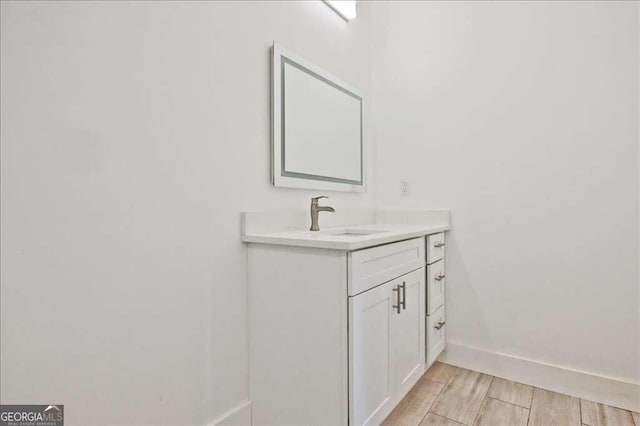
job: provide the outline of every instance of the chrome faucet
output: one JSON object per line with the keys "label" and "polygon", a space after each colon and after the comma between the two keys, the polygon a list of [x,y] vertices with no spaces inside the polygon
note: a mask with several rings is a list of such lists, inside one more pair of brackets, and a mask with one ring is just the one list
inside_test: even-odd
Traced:
{"label": "chrome faucet", "polygon": [[325,196],[318,196],[320,197],[315,197],[311,199],[311,204],[310,208],[311,216],[311,226],[310,231],[319,231],[318,220],[318,213],[321,211],[335,212],[334,208],[327,206],[318,206],[318,200],[324,198],[329,198]]}

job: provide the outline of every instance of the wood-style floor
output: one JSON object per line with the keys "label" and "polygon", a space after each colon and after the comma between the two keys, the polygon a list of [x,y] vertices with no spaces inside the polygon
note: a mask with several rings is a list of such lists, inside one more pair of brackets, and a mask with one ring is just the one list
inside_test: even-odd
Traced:
{"label": "wood-style floor", "polygon": [[640,414],[514,382],[469,370],[442,363],[436,362],[406,396],[384,422],[384,426],[400,425],[405,426],[551,426],[640,426]]}

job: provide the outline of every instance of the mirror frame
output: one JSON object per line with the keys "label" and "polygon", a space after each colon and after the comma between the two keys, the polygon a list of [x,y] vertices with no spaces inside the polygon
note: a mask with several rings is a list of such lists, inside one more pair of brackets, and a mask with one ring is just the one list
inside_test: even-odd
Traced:
{"label": "mirror frame", "polygon": [[[280,187],[355,192],[366,192],[366,148],[364,130],[364,97],[360,91],[331,74],[297,55],[293,54],[274,42],[272,48],[271,98],[272,102],[271,109],[271,167],[272,185]],[[284,146],[283,109],[283,92],[284,66],[285,62],[352,96],[360,101],[360,158],[361,178],[359,182],[326,176],[322,176],[286,171],[284,165],[283,150]]]}

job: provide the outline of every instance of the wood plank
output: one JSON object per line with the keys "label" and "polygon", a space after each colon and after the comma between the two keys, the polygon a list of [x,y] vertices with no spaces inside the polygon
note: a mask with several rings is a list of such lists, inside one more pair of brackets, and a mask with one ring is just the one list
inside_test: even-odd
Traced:
{"label": "wood plank", "polygon": [[457,368],[453,377],[444,389],[432,407],[431,412],[468,425],[472,424],[478,413],[491,383],[492,377],[484,374],[461,368]]}
{"label": "wood plank", "polygon": [[533,397],[530,414],[529,426],[581,426],[580,399],[537,388],[534,388]]}
{"label": "wood plank", "polygon": [[455,373],[457,367],[437,361],[427,370],[425,374],[430,380],[441,383],[446,384],[448,383]]}
{"label": "wood plank", "polygon": [[488,392],[487,396],[496,399],[509,403],[521,406],[521,407],[530,408],[533,394],[533,387],[501,378],[494,377]]}
{"label": "wood plank", "polygon": [[585,400],[580,400],[581,407],[582,423],[589,426],[634,426],[634,420],[630,412],[625,410],[594,402]]}
{"label": "wood plank", "polygon": [[418,426],[442,390],[445,385],[441,383],[435,382],[423,376],[396,407],[383,423],[386,426],[398,425],[407,426]]}
{"label": "wood plank", "polygon": [[526,408],[491,398],[486,398],[475,423],[476,426],[527,426],[529,414],[529,410]]}
{"label": "wood plank", "polygon": [[419,426],[464,426],[463,424],[433,413],[429,412],[422,421]]}
{"label": "wood plank", "polygon": [[635,426],[640,426],[640,413],[635,412],[631,412],[632,416],[635,423]]}

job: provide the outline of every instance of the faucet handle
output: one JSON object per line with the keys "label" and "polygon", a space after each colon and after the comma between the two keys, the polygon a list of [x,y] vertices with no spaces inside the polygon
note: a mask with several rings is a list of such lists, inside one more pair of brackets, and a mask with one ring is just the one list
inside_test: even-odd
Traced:
{"label": "faucet handle", "polygon": [[324,198],[330,198],[326,196],[319,196],[317,197],[312,197],[312,202],[317,204],[318,200]]}

